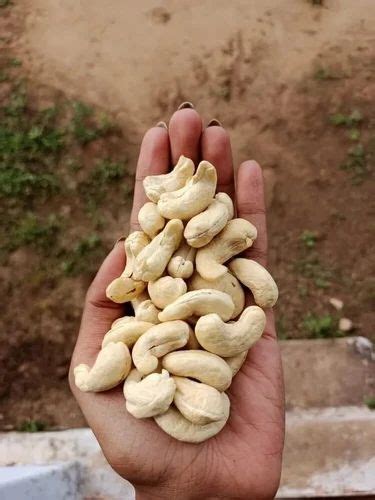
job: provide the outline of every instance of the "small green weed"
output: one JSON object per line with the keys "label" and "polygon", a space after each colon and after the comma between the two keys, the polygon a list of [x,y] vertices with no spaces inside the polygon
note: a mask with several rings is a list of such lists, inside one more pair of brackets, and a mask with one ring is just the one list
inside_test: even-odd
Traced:
{"label": "small green weed", "polygon": [[329,117],[331,124],[335,125],[336,126],[346,126],[351,128],[359,124],[363,121],[363,117],[361,112],[358,110],[354,110],[353,112],[348,115],[347,115],[340,113],[336,113],[332,115]]}
{"label": "small green weed", "polygon": [[360,143],[349,149],[347,159],[341,164],[340,168],[351,173],[352,175],[352,180],[354,184],[358,184],[362,182],[365,176],[368,174],[369,170],[367,164],[367,156],[365,151],[363,145]]}
{"label": "small green weed", "polygon": [[306,230],[304,231],[303,231],[300,237],[301,240],[305,247],[309,249],[314,248],[316,244],[317,240],[317,233],[312,231]]}
{"label": "small green weed", "polygon": [[51,215],[45,220],[42,219],[34,214],[30,213],[25,216],[10,234],[8,245],[12,250],[21,246],[28,245],[39,248],[48,249],[54,244],[57,234],[61,229],[59,221],[55,215]]}
{"label": "small green weed", "polygon": [[19,425],[17,429],[20,432],[29,432],[31,433],[40,432],[46,429],[47,425],[46,423],[38,420],[26,420]]}
{"label": "small green weed", "polygon": [[299,260],[294,264],[295,270],[303,276],[307,278],[312,279],[316,287],[324,289],[330,287],[330,281],[333,275],[331,271],[326,269],[319,259],[315,254],[312,254],[307,257]]}
{"label": "small green weed", "polygon": [[371,397],[368,397],[364,399],[364,402],[367,407],[371,410],[375,410],[375,396]]}
{"label": "small green weed", "polygon": [[72,134],[79,144],[86,145],[94,140],[107,134],[113,127],[107,116],[102,113],[96,121],[93,109],[86,104],[79,101],[72,102],[73,112],[71,127]]}
{"label": "small green weed", "polygon": [[304,330],[308,333],[311,338],[327,338],[336,337],[340,336],[337,326],[337,320],[332,316],[328,314],[321,316],[316,315],[312,313],[308,313],[304,318],[302,324]]}
{"label": "small green weed", "polygon": [[324,68],[319,68],[314,74],[314,79],[319,80],[325,81],[334,80],[338,80],[344,77],[337,74],[331,72],[331,70]]}
{"label": "small green weed", "polygon": [[93,263],[102,253],[102,240],[95,232],[80,241],[73,249],[72,251],[65,251],[65,257],[61,264],[62,271],[67,275],[76,275],[88,271]]}

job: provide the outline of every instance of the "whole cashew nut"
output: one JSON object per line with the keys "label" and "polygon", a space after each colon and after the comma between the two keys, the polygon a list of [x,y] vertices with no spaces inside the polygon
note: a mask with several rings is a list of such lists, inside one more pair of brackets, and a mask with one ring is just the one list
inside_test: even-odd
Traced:
{"label": "whole cashew nut", "polygon": [[187,289],[187,286],[183,279],[179,278],[174,278],[170,276],[164,276],[155,281],[150,281],[148,284],[148,292],[152,301],[158,308],[163,309],[169,304],[175,301],[179,297],[186,293]]}
{"label": "whole cashew nut", "polygon": [[225,393],[219,391],[209,385],[197,382],[184,377],[173,377],[176,385],[176,391],[174,395],[174,403],[183,416],[191,422],[200,425],[205,425],[211,422],[218,421],[225,419],[226,401],[226,397]]}
{"label": "whole cashew nut", "polygon": [[139,337],[152,327],[154,324],[149,322],[134,320],[136,321],[132,321],[118,324],[106,333],[103,339],[102,344],[102,348],[112,342],[116,343],[121,342],[125,344],[130,347],[137,341]]}
{"label": "whole cashew nut", "polygon": [[184,237],[189,245],[195,248],[199,248],[208,244],[225,226],[230,218],[226,204],[219,201],[217,199],[213,199],[207,209],[191,218],[187,224],[184,231]]}
{"label": "whole cashew nut", "polygon": [[175,382],[165,369],[160,373],[151,373],[142,379],[142,374],[133,368],[124,382],[123,392],[126,400],[126,408],[130,414],[137,418],[146,418],[158,415],[167,411],[173,400],[176,388]]}
{"label": "whole cashew nut", "polygon": [[126,345],[122,343],[109,343],[99,352],[95,362],[91,369],[87,364],[80,364],[74,368],[75,385],[82,391],[87,392],[96,392],[108,390],[114,387],[124,380],[131,368],[131,357],[128,349]]}
{"label": "whole cashew nut", "polygon": [[179,349],[188,343],[189,336],[189,327],[184,321],[171,321],[164,323],[154,325],[138,339],[133,348],[132,353],[133,362],[140,373],[146,375],[156,370],[158,366],[158,359],[173,350]]}
{"label": "whole cashew nut", "polygon": [[159,212],[156,204],[152,202],[146,202],[140,209],[138,215],[138,220],[140,225],[142,229],[150,238],[154,238],[163,228],[165,224],[165,219],[161,216]]}
{"label": "whole cashew nut", "polygon": [[133,277],[137,280],[148,281],[153,281],[159,278],[163,273],[166,268],[171,257],[174,252],[178,247],[181,241],[183,230],[182,220],[174,219],[168,222],[165,227],[137,256],[134,263]]}
{"label": "whole cashew nut", "polygon": [[207,161],[201,161],[195,174],[186,184],[185,186],[175,191],[163,193],[160,197],[158,203],[158,209],[161,215],[167,219],[173,219],[188,220],[202,211],[205,210],[212,200],[215,193],[217,179],[216,168]]}
{"label": "whole cashew nut", "polygon": [[158,318],[158,315],[160,311],[154,304],[150,299],[144,301],[139,304],[136,311],[135,316],[138,321],[144,321],[155,324],[161,323]]}
{"label": "whole cashew nut", "polygon": [[190,277],[193,273],[194,269],[194,264],[196,249],[191,247],[183,240],[180,246],[174,254],[169,262],[167,269],[170,276],[177,278],[181,278],[185,279]]}
{"label": "whole cashew nut", "polygon": [[216,314],[211,314],[201,317],[198,321],[195,327],[195,334],[200,345],[208,351],[223,357],[230,357],[235,356],[248,349],[258,341],[264,331],[266,320],[264,311],[259,306],[249,306],[243,312],[237,321],[228,323],[224,323],[220,317]]}
{"label": "whole cashew nut", "polygon": [[232,298],[234,305],[234,310],[230,319],[236,318],[243,310],[245,305],[245,293],[240,283],[230,272],[226,272],[224,275],[212,281],[204,280],[198,273],[194,273],[188,284],[188,289],[191,290],[208,289],[208,288],[221,291],[227,294]]}
{"label": "whole cashew nut", "polygon": [[225,395],[224,395],[226,403],[225,404],[225,419],[218,421],[209,423],[205,425],[200,425],[194,424],[181,415],[182,414],[171,406],[166,413],[153,417],[158,426],[165,432],[176,439],[180,441],[192,443],[200,443],[212,437],[220,432],[224,427],[229,416],[230,406],[229,398]]}
{"label": "whole cashew nut", "polygon": [[233,301],[229,295],[221,291],[210,289],[201,289],[188,292],[178,298],[159,313],[159,321],[168,321],[180,319],[187,319],[193,315],[202,316],[216,311],[225,322],[232,316],[234,309]]}
{"label": "whole cashew nut", "polygon": [[116,303],[124,303],[132,300],[142,293],[146,287],[147,283],[143,281],[135,280],[131,277],[120,276],[120,277],[114,279],[108,286],[106,290],[106,296],[111,300]]}
{"label": "whole cashew nut", "polygon": [[122,325],[136,320],[135,316],[125,316],[115,319],[111,325],[111,329],[116,328],[114,327],[122,326]]}
{"label": "whole cashew nut", "polygon": [[223,359],[216,355],[202,350],[182,350],[168,353],[162,360],[162,366],[170,373],[174,375],[196,379],[203,383],[215,388],[220,391],[226,390],[230,385],[232,378],[232,372],[228,365]]}
{"label": "whole cashew nut", "polygon": [[222,264],[251,246],[257,235],[257,230],[251,223],[243,219],[238,218],[230,220],[224,229],[207,245],[204,248],[198,249],[196,257],[196,269],[201,276],[208,281],[212,281],[220,277],[226,273],[228,269]]}
{"label": "whole cashew nut", "polygon": [[145,232],[141,231],[134,231],[127,237],[124,243],[125,249],[126,259],[126,263],[125,268],[121,276],[130,277],[132,276],[135,259],[138,254],[150,243],[150,239]]}
{"label": "whole cashew nut", "polygon": [[234,207],[233,202],[229,195],[228,194],[223,192],[220,192],[215,195],[215,199],[220,202],[226,205],[228,212],[228,220],[231,220],[234,216]]}
{"label": "whole cashew nut", "polygon": [[229,265],[230,269],[239,280],[242,283],[251,290],[256,304],[263,308],[273,307],[278,299],[278,289],[276,284],[269,272],[265,268],[255,261],[253,260],[241,258],[235,258]]}
{"label": "whole cashew nut", "polygon": [[189,178],[193,176],[195,167],[193,161],[181,155],[175,167],[170,173],[152,176],[148,176],[144,179],[143,184],[147,197],[155,203],[157,203],[162,193],[178,190],[184,186]]}
{"label": "whole cashew nut", "polygon": [[243,352],[235,356],[231,357],[225,358],[225,360],[231,369],[232,371],[232,377],[234,377],[241,368],[245,361],[248,353],[247,349],[246,351]]}

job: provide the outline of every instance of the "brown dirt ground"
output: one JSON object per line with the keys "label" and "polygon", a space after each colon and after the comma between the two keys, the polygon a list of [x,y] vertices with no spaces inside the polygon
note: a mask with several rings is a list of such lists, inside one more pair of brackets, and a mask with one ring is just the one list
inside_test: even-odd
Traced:
{"label": "brown dirt ground", "polygon": [[[113,1],[57,2],[23,0],[0,12],[1,54],[14,54],[24,62],[20,70],[28,77],[31,96],[41,105],[59,98],[78,98],[109,112],[122,131],[91,142],[78,151],[86,172],[96,157],[107,154],[126,155],[132,173],[142,133],[149,124],[168,117],[182,100],[192,100],[206,119],[219,118],[231,133],[236,163],[250,157],[258,160],[265,168],[269,213],[270,267],[282,293],[277,308],[279,335],[294,338],[310,335],[301,324],[306,313],[339,315],[327,302],[333,296],[344,301],[343,315],[353,320],[357,333],[374,339],[374,261],[373,242],[375,198],[371,171],[353,180],[353,171],[339,168],[356,142],[348,138],[349,128],[331,125],[329,116],[338,112],[349,115],[357,109],[364,118],[357,127],[364,150],[361,160],[369,170],[375,158],[375,37],[370,25],[375,16],[375,3],[371,0],[352,2],[327,0],[319,7],[306,0],[292,0],[286,9],[282,0],[269,0],[251,5],[246,1],[164,2],[161,8],[158,2],[140,1],[130,6]],[[85,290],[104,253],[127,226],[129,201],[113,202],[116,186],[110,188],[111,203],[102,205],[99,212],[105,223],[100,232],[104,243],[88,269],[75,277],[50,277],[40,270],[43,257],[27,246],[14,250],[0,269],[2,301],[1,310],[1,362],[0,427],[7,430],[29,419],[42,421],[51,427],[72,427],[85,424],[69,392],[66,375],[79,321]],[[64,205],[76,223],[66,237],[72,241],[89,223],[73,199],[54,199],[54,208]],[[314,248],[308,250],[300,238],[304,231],[314,231],[318,237]],[[0,83],[0,100],[7,96],[6,83]]]}

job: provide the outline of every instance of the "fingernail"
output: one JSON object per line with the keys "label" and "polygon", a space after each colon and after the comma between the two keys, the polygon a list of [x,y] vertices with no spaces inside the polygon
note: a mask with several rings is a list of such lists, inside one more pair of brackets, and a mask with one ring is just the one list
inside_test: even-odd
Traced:
{"label": "fingernail", "polygon": [[179,110],[184,109],[191,108],[189,109],[194,109],[194,105],[190,102],[186,101],[186,102],[181,103],[177,109]]}
{"label": "fingernail", "polygon": [[167,130],[168,130],[168,126],[167,125],[164,121],[161,121],[157,123],[156,126],[157,127],[163,128]]}
{"label": "fingernail", "polygon": [[127,236],[123,236],[119,238],[115,241],[115,242],[113,246],[113,248],[120,242],[125,241],[126,237]]}
{"label": "fingernail", "polygon": [[222,127],[222,125],[220,121],[216,119],[213,119],[207,124],[207,128],[213,126],[217,126]]}

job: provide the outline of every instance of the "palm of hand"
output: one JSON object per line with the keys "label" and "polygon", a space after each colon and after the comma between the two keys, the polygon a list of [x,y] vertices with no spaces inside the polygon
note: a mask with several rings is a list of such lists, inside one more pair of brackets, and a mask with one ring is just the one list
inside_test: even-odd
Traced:
{"label": "palm of hand", "polygon": [[[116,471],[135,485],[137,493],[141,498],[239,498],[252,499],[273,498],[279,483],[284,430],[283,389],[281,365],[272,312],[268,311],[266,333],[250,351],[246,361],[227,392],[231,402],[231,415],[224,429],[215,437],[199,445],[178,442],[164,433],[152,420],[136,420],[126,412],[121,388],[98,394],[78,392],[70,376],[72,389],[90,426],[95,434],[109,462]],[[173,159],[183,154],[194,159],[200,156],[212,162],[218,169],[219,189],[233,194],[233,176],[229,138],[221,127],[207,128],[202,135],[200,118],[194,110],[180,110],[172,117],[169,130],[154,128],[145,136],[140,153],[133,210],[133,226],[136,227],[136,215],[144,200],[140,179],[149,173],[162,173],[169,165],[169,141]],[[120,274],[124,267],[123,245],[116,245],[103,264],[88,293],[80,331],[72,361],[72,367],[81,362],[92,363],[96,356],[102,339],[113,320],[123,314],[121,307],[105,299],[105,287],[112,279]],[[244,163],[239,169],[236,198],[239,215],[252,221],[257,227],[259,236],[250,256],[264,262],[266,251],[266,236],[260,167]],[[247,198],[252,188],[252,202]]]}

